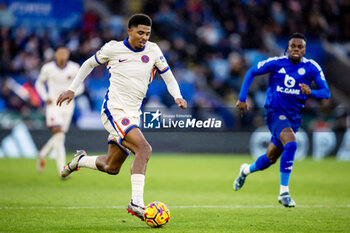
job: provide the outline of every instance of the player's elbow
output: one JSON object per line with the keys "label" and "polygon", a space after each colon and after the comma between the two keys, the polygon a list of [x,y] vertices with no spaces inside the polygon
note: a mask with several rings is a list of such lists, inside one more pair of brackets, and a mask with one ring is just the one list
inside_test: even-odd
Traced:
{"label": "player's elbow", "polygon": [[94,56],[91,57],[84,62],[81,67],[81,69],[85,69],[90,70],[91,68],[91,70],[95,68],[97,66],[101,64],[98,64],[95,60]]}
{"label": "player's elbow", "polygon": [[332,96],[331,95],[329,91],[324,91],[320,97],[318,97],[324,99],[328,99]]}
{"label": "player's elbow", "polygon": [[258,72],[256,68],[254,67],[252,67],[248,69],[246,76],[250,77],[254,77],[258,75]]}

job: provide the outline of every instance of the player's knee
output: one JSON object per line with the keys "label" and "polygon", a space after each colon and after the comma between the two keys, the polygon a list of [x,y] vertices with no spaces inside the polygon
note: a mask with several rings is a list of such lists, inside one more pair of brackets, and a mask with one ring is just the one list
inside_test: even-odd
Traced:
{"label": "player's knee", "polygon": [[147,158],[148,160],[152,152],[152,148],[150,144],[147,143],[146,146],[145,144],[143,150]]}
{"label": "player's knee", "polygon": [[152,152],[152,148],[150,144],[146,142],[147,143],[145,143],[139,147],[140,151],[140,153],[139,153],[143,158],[144,160],[148,161],[150,157]]}
{"label": "player's knee", "polygon": [[147,147],[147,153],[150,155],[152,152],[152,148],[150,144],[148,144]]}
{"label": "player's knee", "polygon": [[111,175],[115,175],[119,174],[119,168],[118,170],[114,169],[110,170],[108,170],[107,173]]}
{"label": "player's knee", "polygon": [[105,172],[112,175],[117,175],[119,173],[120,169],[120,167],[113,165],[108,164],[104,164],[104,166],[103,167]]}
{"label": "player's knee", "polygon": [[62,127],[56,126],[55,126],[51,128],[52,133],[55,134],[62,132],[63,132],[61,128]]}
{"label": "player's knee", "polygon": [[111,175],[117,175],[119,173],[120,169],[119,167],[115,167],[107,165],[105,167],[106,174],[107,173]]}
{"label": "player's knee", "polygon": [[137,157],[142,158],[142,159],[147,161],[150,157],[152,152],[152,148],[150,144],[146,141],[142,142],[135,146],[133,151]]}
{"label": "player's knee", "polygon": [[146,141],[144,141],[140,143],[136,146],[136,150],[138,150],[135,152],[139,152],[145,154],[151,154],[152,152],[152,148],[150,144]]}
{"label": "player's knee", "polygon": [[268,158],[271,163],[272,164],[276,163],[276,162],[278,158],[272,157],[268,157]]}

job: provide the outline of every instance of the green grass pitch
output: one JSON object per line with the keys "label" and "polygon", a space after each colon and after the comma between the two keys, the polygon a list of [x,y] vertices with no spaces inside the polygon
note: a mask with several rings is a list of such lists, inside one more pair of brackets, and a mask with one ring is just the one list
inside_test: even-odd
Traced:
{"label": "green grass pitch", "polygon": [[279,189],[279,165],[277,164],[265,171],[255,173],[248,177],[245,186],[238,192],[233,191],[232,182],[237,175],[240,163],[253,161],[251,157],[233,155],[153,154],[148,165],[145,190],[145,202],[162,201],[169,207],[171,214],[170,222],[164,227],[159,229],[152,229],[135,217],[128,214],[125,208],[130,200],[130,167],[132,156],[125,162],[119,175],[113,176],[86,169],[73,173],[72,178],[65,181],[59,180],[54,160],[49,160],[44,172],[40,175],[36,171],[36,160],[26,159],[0,159],[0,232],[309,232],[350,232],[350,162],[339,162],[332,158],[319,162],[309,159],[295,163],[290,184],[291,194],[297,205],[290,209],[280,206],[277,201]]}

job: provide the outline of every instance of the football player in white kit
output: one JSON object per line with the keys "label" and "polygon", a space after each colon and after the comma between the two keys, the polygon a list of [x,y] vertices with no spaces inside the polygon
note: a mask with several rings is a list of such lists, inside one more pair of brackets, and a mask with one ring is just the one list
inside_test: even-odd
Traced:
{"label": "football player in white kit", "polygon": [[82,150],[78,151],[72,161],[65,166],[61,173],[61,177],[66,177],[74,171],[81,167],[85,167],[97,170],[111,174],[118,174],[121,167],[131,150],[135,155],[131,168],[131,181],[132,191],[131,200],[127,207],[127,211],[143,220],[144,206],[143,194],[144,188],[146,166],[152,151],[151,147],[143,135],[139,128],[141,110],[140,112],[141,105],[150,84],[157,69],[166,84],[168,91],[173,97],[176,104],[181,108],[185,109],[188,103],[182,98],[178,84],[171,71],[159,47],[154,43],[148,41],[151,33],[151,28],[152,22],[149,16],[142,14],[135,14],[129,19],[128,26],[128,37],[123,41],[111,41],[105,44],[96,54],[85,61],[79,71],[69,89],[61,94],[57,100],[57,105],[61,106],[64,101],[68,103],[74,98],[77,88],[91,71],[97,66],[101,64],[107,63],[107,68],[110,73],[110,85],[107,91],[102,108],[101,115],[102,122],[109,133],[108,142],[108,151],[107,155],[94,156],[87,156],[86,152]]}
{"label": "football player in white kit", "polygon": [[[39,76],[35,84],[36,89],[42,99],[46,104],[46,126],[51,129],[52,135],[51,137],[41,149],[38,156],[38,163],[37,168],[39,172],[43,171],[45,164],[45,157],[52,151],[54,151],[56,156],[56,163],[59,174],[66,163],[66,153],[64,144],[65,140],[65,135],[69,128],[74,109],[74,101],[60,108],[61,107],[56,106],[54,102],[58,97],[60,93],[68,88],[72,82],[79,69],[79,64],[68,60],[70,55],[69,51],[66,47],[62,46],[56,49],[55,56],[55,60],[47,63],[41,68]],[[81,94],[84,89],[82,84],[77,90],[76,95]],[[48,85],[46,90],[45,83]]]}

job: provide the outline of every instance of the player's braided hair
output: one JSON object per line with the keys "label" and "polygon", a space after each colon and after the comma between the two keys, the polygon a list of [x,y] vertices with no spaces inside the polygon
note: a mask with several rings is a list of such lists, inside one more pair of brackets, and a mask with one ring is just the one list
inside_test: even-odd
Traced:
{"label": "player's braided hair", "polygon": [[151,18],[147,15],[145,14],[139,13],[131,16],[128,22],[128,28],[130,29],[132,27],[138,27],[136,26],[141,25],[152,26],[152,22]]}
{"label": "player's braided hair", "polygon": [[[294,38],[298,38],[303,39],[306,43],[306,38],[304,34],[297,32],[295,33],[294,33],[289,37],[288,42],[292,39]],[[284,55],[286,55],[288,48],[289,45],[287,45],[284,52]]]}

